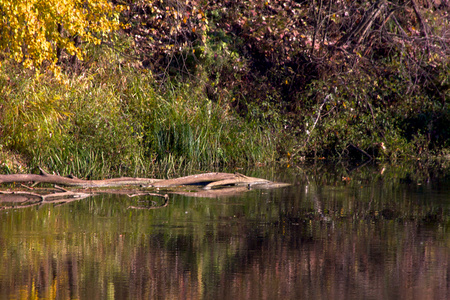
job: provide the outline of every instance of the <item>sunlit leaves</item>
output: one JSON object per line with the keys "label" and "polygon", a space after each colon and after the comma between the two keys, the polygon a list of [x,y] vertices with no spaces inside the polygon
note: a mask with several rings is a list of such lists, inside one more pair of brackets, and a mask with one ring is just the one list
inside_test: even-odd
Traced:
{"label": "sunlit leaves", "polygon": [[108,0],[0,0],[0,51],[5,51],[8,57],[23,65],[24,67],[38,71],[46,67],[56,75],[60,72],[57,63],[57,48],[64,49],[71,55],[76,55],[79,59],[83,59],[83,53],[80,47],[75,42],[75,37],[79,37],[83,42],[99,44],[103,35],[119,28],[118,13],[125,8],[121,6],[114,7]]}

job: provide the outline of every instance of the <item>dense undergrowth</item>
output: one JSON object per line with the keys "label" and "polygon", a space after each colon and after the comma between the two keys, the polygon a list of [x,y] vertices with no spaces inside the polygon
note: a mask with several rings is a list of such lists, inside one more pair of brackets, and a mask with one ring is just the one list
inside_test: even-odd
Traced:
{"label": "dense undergrowth", "polygon": [[212,169],[216,167],[255,165],[273,162],[295,163],[310,158],[343,159],[362,162],[372,159],[388,161],[446,156],[450,154],[450,47],[449,6],[446,2],[414,1],[196,1],[130,1],[122,14],[123,31],[114,33],[100,45],[81,44],[86,55],[83,62],[61,55],[62,78],[58,80],[45,73],[38,79],[21,65],[6,61],[1,65],[0,84],[0,155],[2,172],[14,172],[41,166],[51,171],[83,177],[105,177],[115,175],[169,174],[187,169]]}
{"label": "dense undergrowth", "polygon": [[[196,86],[186,83],[166,83],[162,89],[149,72],[137,70],[131,65],[121,64],[113,51],[105,47],[101,56],[95,59],[97,66],[78,74],[68,75],[61,81],[49,79],[36,81],[32,76],[12,65],[3,67],[1,80],[4,87],[2,91],[2,150],[22,154],[23,165],[33,168],[37,166],[64,174],[72,174],[83,177],[104,177],[114,175],[132,175],[178,173],[185,169],[210,169],[228,164],[255,164],[274,160],[274,146],[277,142],[269,130],[252,121],[241,118],[225,104],[212,103]],[[2,160],[2,172],[17,172],[14,162],[6,163],[6,153]]]}

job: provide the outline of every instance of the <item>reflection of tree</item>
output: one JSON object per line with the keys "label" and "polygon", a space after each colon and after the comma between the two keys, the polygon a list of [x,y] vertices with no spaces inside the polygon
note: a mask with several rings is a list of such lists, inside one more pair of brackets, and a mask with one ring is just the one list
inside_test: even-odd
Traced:
{"label": "reflection of tree", "polygon": [[[271,227],[267,232],[244,232],[238,239],[234,235],[232,226],[227,234],[222,232],[220,245],[212,241],[199,245],[191,234],[181,234],[169,239],[163,234],[150,235],[131,251],[120,247],[120,238],[113,239],[117,262],[104,267],[115,269],[110,279],[102,269],[103,257],[108,254],[106,240],[94,246],[95,254],[84,253],[78,258],[75,252],[59,256],[55,260],[47,256],[35,257],[40,265],[33,271],[32,265],[25,273],[13,275],[18,281],[8,286],[1,286],[1,290],[13,295],[28,286],[30,295],[34,285],[40,297],[76,298],[89,296],[93,299],[103,298],[112,293],[117,297],[138,299],[159,298],[195,299],[214,297],[218,299],[247,297],[273,299],[281,295],[291,298],[351,298],[355,295],[367,297],[378,297],[387,290],[389,298],[398,296],[399,291],[416,294],[403,294],[404,298],[445,299],[449,291],[438,287],[446,286],[446,275],[450,268],[448,261],[448,249],[441,247],[433,237],[420,237],[421,228],[412,223],[387,240],[383,236],[385,231],[395,231],[395,224],[381,222],[366,229],[366,224],[354,225],[350,222],[342,222],[339,229],[331,229],[328,223],[315,222],[305,225],[291,225],[284,229],[284,235],[277,232],[278,227]],[[348,228],[355,233],[349,235],[345,233]],[[428,294],[419,294],[428,289]]]}
{"label": "reflection of tree", "polygon": [[389,222],[369,222],[355,223],[351,219],[336,223],[334,227],[329,223],[318,221],[293,225],[281,228],[282,234],[273,232],[266,235],[258,247],[251,250],[251,260],[241,260],[239,271],[225,269],[214,295],[208,295],[204,298],[232,299],[250,295],[254,298],[275,299],[283,295],[288,298],[307,299],[317,299],[330,298],[334,299],[363,298],[447,299],[449,290],[438,287],[446,286],[447,277],[446,272],[450,271],[450,267],[448,259],[449,249],[441,247],[434,237],[420,235],[423,229],[417,222],[411,222],[400,229],[397,224]]}

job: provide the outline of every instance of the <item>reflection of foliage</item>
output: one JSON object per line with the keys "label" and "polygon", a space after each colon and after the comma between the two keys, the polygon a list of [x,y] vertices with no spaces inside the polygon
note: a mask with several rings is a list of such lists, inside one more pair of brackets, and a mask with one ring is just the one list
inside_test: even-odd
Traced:
{"label": "reflection of foliage", "polygon": [[[85,63],[74,72],[63,73],[59,83],[48,77],[36,84],[19,64],[7,60],[11,53],[26,66],[30,64],[25,41],[8,52],[6,41],[17,22],[6,19],[0,46],[4,50],[0,75],[0,146],[26,155],[30,164],[45,166],[54,171],[85,177],[105,177],[114,174],[148,173],[162,166],[169,174],[187,165],[196,169],[227,164],[261,164],[279,159],[302,160],[306,157],[351,158],[358,162],[368,158],[393,159],[446,154],[450,145],[449,112],[449,6],[447,2],[413,1],[265,1],[257,0],[235,1],[128,0],[111,2],[128,5],[120,13],[123,30],[114,32],[107,43],[103,34],[118,27],[118,14],[123,6],[94,6],[105,0],[79,2],[68,1],[68,11],[90,10],[94,13],[79,16],[87,18],[82,35],[76,19],[73,28],[68,25],[72,14],[59,16],[56,1],[47,1],[41,9],[57,15],[57,22],[45,15],[42,22],[50,22],[50,33],[62,21],[62,34],[46,37],[45,45],[57,56],[59,47],[65,47],[68,54],[78,56],[85,50]],[[28,13],[32,24],[37,12],[29,7],[41,1],[19,1],[17,18],[25,18]],[[29,40],[33,26],[23,26],[17,30]],[[60,65],[70,67],[67,55],[61,52]],[[41,65],[56,64],[55,60],[42,57]],[[87,43],[76,46],[76,37],[84,38]],[[42,39],[40,30],[35,37]]]}
{"label": "reflection of foliage", "polygon": [[[363,168],[346,175],[344,169],[334,168],[334,174],[324,169],[305,169],[304,173],[294,174],[290,181],[299,182],[297,186],[279,190],[248,193],[244,196],[219,199],[202,199],[174,196],[170,206],[163,210],[126,210],[136,200],[114,196],[105,196],[54,208],[26,209],[18,211],[0,212],[1,247],[0,264],[4,266],[0,282],[0,291],[11,298],[19,293],[38,294],[42,298],[52,298],[58,290],[58,298],[100,298],[115,297],[139,299],[147,298],[182,298],[187,292],[194,298],[228,298],[251,292],[254,298],[274,298],[282,292],[290,298],[319,297],[347,298],[351,293],[374,297],[387,290],[393,293],[410,293],[410,289],[399,290],[399,286],[412,285],[418,290],[434,291],[433,298],[445,298],[448,261],[450,218],[448,202],[448,178],[441,176],[431,177],[430,181],[437,189],[405,181],[405,174],[425,173],[409,167],[405,169],[390,167],[381,174],[379,169]],[[349,182],[340,179],[343,174],[352,178]],[[285,176],[276,172],[273,176]]]}

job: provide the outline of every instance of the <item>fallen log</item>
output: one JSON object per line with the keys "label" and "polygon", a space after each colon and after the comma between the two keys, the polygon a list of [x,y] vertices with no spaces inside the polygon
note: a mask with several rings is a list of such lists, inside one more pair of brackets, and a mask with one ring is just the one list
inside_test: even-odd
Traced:
{"label": "fallen log", "polygon": [[258,178],[250,177],[237,173],[224,173],[217,172],[213,173],[206,173],[186,176],[184,177],[172,179],[158,181],[150,185],[153,187],[170,187],[186,185],[205,184],[204,189],[210,189],[214,187],[224,186],[231,185],[243,185],[251,183],[269,183],[270,181],[263,179]]}
{"label": "fallen log", "polygon": [[[88,180],[49,174],[40,168],[40,174],[20,174],[0,175],[0,184],[11,183],[33,183],[32,188],[22,184],[20,185],[28,191],[0,191],[0,203],[9,203],[9,205],[0,207],[2,209],[22,208],[45,204],[63,204],[93,196],[99,193],[125,194],[130,197],[147,196],[163,197],[165,202],[161,205],[145,206],[129,206],[129,208],[140,209],[154,209],[168,206],[169,198],[167,194],[150,193],[149,191],[160,191],[164,190],[169,193],[197,197],[212,197],[229,196],[255,188],[275,188],[287,186],[288,184],[273,182],[265,179],[250,177],[237,173],[225,173],[217,172],[198,174],[170,179],[158,179],[125,177],[100,180]],[[48,189],[36,192],[33,188],[38,183],[54,184],[55,189]],[[124,186],[140,186],[138,191],[129,190]],[[73,190],[68,190],[58,185],[70,186]],[[111,187],[121,187],[120,191],[109,189]],[[86,188],[94,189],[86,193]]]}
{"label": "fallen log", "polygon": [[224,173],[218,172],[197,174],[173,179],[163,179],[141,178],[125,177],[100,180],[86,180],[73,177],[66,177],[50,174],[41,169],[39,174],[18,174],[0,175],[0,184],[5,183],[22,183],[26,182],[43,183],[47,183],[68,186],[86,188],[116,187],[121,186],[137,186],[161,188],[167,188],[188,185],[203,185],[205,189],[209,189],[227,186],[238,185],[272,184],[273,182],[265,179],[250,177],[237,173]]}

